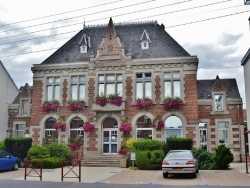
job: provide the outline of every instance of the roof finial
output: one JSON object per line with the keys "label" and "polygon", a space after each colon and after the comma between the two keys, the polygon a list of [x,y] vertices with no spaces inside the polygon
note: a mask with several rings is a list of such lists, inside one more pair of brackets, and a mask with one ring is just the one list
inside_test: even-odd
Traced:
{"label": "roof finial", "polygon": [[84,19],[83,29],[85,29],[85,16]]}

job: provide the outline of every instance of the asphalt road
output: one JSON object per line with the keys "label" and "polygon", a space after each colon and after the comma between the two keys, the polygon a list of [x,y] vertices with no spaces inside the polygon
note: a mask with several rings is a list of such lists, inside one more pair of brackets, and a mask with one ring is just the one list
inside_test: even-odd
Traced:
{"label": "asphalt road", "polygon": [[[179,186],[171,185],[167,185],[169,186],[164,185],[144,184],[136,184],[138,185],[132,184],[115,184],[95,183],[86,183],[66,182],[59,182],[33,181],[10,180],[9,180],[0,180],[0,187],[3,188],[65,188],[115,188],[167,188],[217,188],[219,187],[218,186],[209,186],[205,185],[201,186],[189,186],[181,185],[183,186],[177,185]],[[227,188],[237,188],[241,187],[242,188],[247,187],[249,188],[249,186],[219,186],[220,187]]]}

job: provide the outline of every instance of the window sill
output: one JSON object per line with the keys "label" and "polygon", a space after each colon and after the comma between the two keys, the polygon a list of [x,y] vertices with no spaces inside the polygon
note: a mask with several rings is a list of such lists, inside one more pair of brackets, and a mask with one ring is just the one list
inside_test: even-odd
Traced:
{"label": "window sill", "polygon": [[215,115],[220,114],[218,115],[225,114],[229,114],[229,111],[213,111],[209,113],[211,114],[209,115]]}
{"label": "window sill", "polygon": [[108,103],[104,106],[103,107],[97,104],[92,104],[92,110],[95,111],[106,111],[104,112],[109,111],[124,111],[125,109],[125,102],[122,102],[121,106],[118,106],[112,105]]}

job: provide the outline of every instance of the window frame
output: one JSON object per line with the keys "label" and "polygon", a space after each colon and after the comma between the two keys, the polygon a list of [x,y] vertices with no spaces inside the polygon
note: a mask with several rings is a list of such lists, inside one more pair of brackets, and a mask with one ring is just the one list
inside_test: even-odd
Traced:
{"label": "window frame", "polygon": [[[169,97],[173,98],[176,97],[182,98],[181,81],[181,71],[177,70],[172,70],[174,71],[164,71],[163,74],[163,82],[164,82],[163,86],[163,90],[164,98]],[[179,93],[179,95],[175,95],[175,91],[176,91],[175,87],[175,83],[178,82],[179,84],[179,89],[178,87]],[[170,95],[167,95],[166,93],[167,89],[166,88],[166,84],[164,83],[170,83]],[[165,74],[170,74],[170,77],[169,78],[165,78]],[[174,74],[177,73],[180,75],[177,77],[175,77]]]}
{"label": "window frame", "polygon": [[[151,99],[152,99],[153,95],[153,85],[152,72],[137,72],[135,76],[135,99],[141,98],[145,98],[147,97]],[[152,96],[146,96],[146,83],[150,83],[151,84],[150,91],[150,95]],[[138,96],[138,85],[136,84],[141,83],[142,83],[142,96]],[[139,79],[137,75],[141,74],[142,74],[142,77],[140,78]],[[150,74],[150,78],[147,76],[146,75],[146,74]]]}
{"label": "window frame", "polygon": [[[70,96],[71,100],[79,100],[83,101],[81,100],[85,101],[86,99],[86,76],[84,75],[71,75],[70,78]],[[76,99],[73,99],[73,93],[72,86],[76,86],[77,91],[75,92],[77,92],[76,95]],[[84,95],[82,100],[81,98],[81,86],[84,85]],[[77,77],[77,82],[73,82],[72,80],[72,77]],[[84,77],[84,81],[82,82],[81,83],[81,79],[79,78]]]}
{"label": "window frame", "polygon": [[142,41],[141,44],[142,51],[143,50],[149,49],[149,41]]}
{"label": "window frame", "polygon": [[[219,93],[218,94],[214,94],[214,111],[219,112],[223,112],[224,110],[224,95]],[[221,100],[220,101],[222,102],[217,102],[217,101],[220,96],[221,96]],[[217,106],[218,106],[218,105],[221,106],[219,110]],[[218,98],[216,97],[219,96]]]}
{"label": "window frame", "polygon": [[[97,91],[98,95],[102,95],[102,94],[106,96],[108,96],[110,94],[119,94],[117,95],[123,97],[123,81],[122,77],[123,79],[123,75],[122,73],[118,73],[116,74],[98,74],[97,79]],[[108,93],[107,90],[107,85],[109,84],[113,84],[114,86],[114,92],[116,93]],[[114,76],[114,80],[108,80],[107,77],[110,76]],[[103,86],[103,90],[105,91],[100,91],[100,87],[101,83]],[[99,80],[99,79],[102,75],[104,78],[103,80]],[[121,79],[119,80],[118,76],[121,76]],[[121,89],[121,92],[118,91],[118,89]],[[117,85],[121,84],[121,86],[120,87]]]}
{"label": "window frame", "polygon": [[[15,126],[15,134],[17,138],[24,138],[25,128],[25,124],[21,123],[16,123]],[[18,132],[22,132],[23,133],[22,136],[17,136],[19,135]],[[22,129],[18,129],[18,126],[21,125],[23,126]]]}
{"label": "window frame", "polygon": [[[60,101],[60,97],[61,89],[60,84],[61,80],[60,76],[50,76],[46,78],[46,100],[48,101],[55,100]],[[50,86],[52,87],[51,100],[48,95],[49,93],[48,87]],[[60,87],[59,88],[58,98],[56,98],[56,87]],[[48,81],[51,77],[53,80],[52,84],[51,82],[50,84]],[[59,83],[58,83],[54,80],[56,79],[59,78]]]}
{"label": "window frame", "polygon": [[[218,143],[220,144],[227,144],[225,145],[229,144],[229,122],[227,121],[219,121],[217,122],[218,134]],[[220,131],[224,131],[222,132],[226,131],[227,135],[227,142],[225,142],[224,138],[221,139],[220,136]],[[220,129],[219,124],[222,124],[223,122],[226,126],[227,124],[227,128],[221,128]],[[223,143],[221,143],[220,139],[221,140],[224,140]]]}

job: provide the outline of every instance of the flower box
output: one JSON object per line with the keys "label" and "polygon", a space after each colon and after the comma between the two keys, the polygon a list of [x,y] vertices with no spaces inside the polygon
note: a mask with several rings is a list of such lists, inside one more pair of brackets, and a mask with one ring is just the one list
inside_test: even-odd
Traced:
{"label": "flower box", "polygon": [[134,104],[136,108],[141,109],[143,109],[151,107],[153,104],[152,100],[149,98],[142,98],[144,99],[138,98],[135,102]]}
{"label": "flower box", "polygon": [[102,107],[106,106],[108,103],[115,106],[121,106],[123,102],[122,97],[117,94],[110,94],[107,96],[104,95],[104,94],[100,94],[102,95],[96,97],[96,102],[95,100],[96,104],[97,104]]}
{"label": "flower box", "polygon": [[165,97],[164,104],[164,110],[174,110],[179,109],[182,105],[183,107],[183,102],[181,98],[177,97],[174,98],[168,97],[166,99]]}
{"label": "flower box", "polygon": [[72,111],[80,110],[84,108],[84,106],[85,102],[83,101],[79,101],[73,100],[75,101],[69,101],[68,104],[67,108]]}
{"label": "flower box", "polygon": [[44,101],[42,105],[41,106],[42,111],[46,112],[53,111],[53,112],[56,111],[59,105],[59,101],[55,100],[51,101]]}

